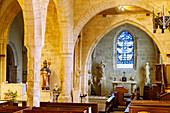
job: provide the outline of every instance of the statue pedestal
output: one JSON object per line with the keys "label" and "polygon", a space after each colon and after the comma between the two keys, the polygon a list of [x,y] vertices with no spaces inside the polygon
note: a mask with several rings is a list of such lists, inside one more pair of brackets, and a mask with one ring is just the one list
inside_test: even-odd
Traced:
{"label": "statue pedestal", "polygon": [[53,92],[47,91],[48,90],[44,91],[41,90],[40,95],[40,101],[43,102],[53,102]]}
{"label": "statue pedestal", "polygon": [[74,91],[73,89],[73,102],[76,103],[80,103],[80,90],[79,89],[75,89]]}
{"label": "statue pedestal", "polygon": [[101,81],[101,96],[106,96],[106,80],[104,79],[102,80]]}
{"label": "statue pedestal", "polygon": [[20,84],[14,83],[11,83],[7,84],[1,84],[1,99],[4,99],[5,95],[3,94],[9,92],[7,90],[13,91],[13,92],[17,91],[18,98],[17,96],[16,100],[24,100],[24,97],[26,93],[26,84]]}

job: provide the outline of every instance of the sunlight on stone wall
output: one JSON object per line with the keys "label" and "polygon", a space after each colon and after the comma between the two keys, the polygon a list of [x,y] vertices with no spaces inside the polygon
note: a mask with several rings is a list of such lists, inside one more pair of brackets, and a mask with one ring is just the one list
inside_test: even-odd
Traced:
{"label": "sunlight on stone wall", "polygon": [[60,36],[59,25],[58,20],[57,11],[53,2],[53,0],[50,0],[49,5],[47,11],[47,17],[46,30],[45,34],[44,47],[43,46],[41,53],[42,51],[41,58],[41,66],[42,68],[43,61],[46,60],[49,62],[51,62],[51,67],[50,65],[51,73],[50,83],[51,91],[54,87],[54,83],[55,84],[57,83],[60,87],[60,79],[59,74],[61,70],[60,63]]}

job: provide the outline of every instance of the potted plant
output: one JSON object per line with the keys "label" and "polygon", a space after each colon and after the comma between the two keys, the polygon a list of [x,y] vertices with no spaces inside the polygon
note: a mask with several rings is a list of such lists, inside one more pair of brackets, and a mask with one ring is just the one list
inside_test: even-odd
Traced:
{"label": "potted plant", "polygon": [[16,100],[16,98],[18,95],[17,96],[17,91],[13,92],[14,91],[10,91],[10,89],[6,90],[9,92],[4,93],[5,97],[3,98],[6,100]]}

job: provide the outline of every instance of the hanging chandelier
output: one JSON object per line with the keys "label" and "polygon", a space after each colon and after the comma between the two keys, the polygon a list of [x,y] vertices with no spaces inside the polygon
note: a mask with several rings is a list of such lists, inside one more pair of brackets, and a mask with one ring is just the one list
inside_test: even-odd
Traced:
{"label": "hanging chandelier", "polygon": [[169,12],[169,16],[165,16],[164,11],[164,5],[163,8],[163,13],[161,17],[160,14],[161,13],[156,13],[158,14],[155,18],[154,9],[153,12],[153,33],[156,33],[156,31],[158,28],[158,26],[161,30],[162,28],[162,33],[164,33],[164,30],[168,28],[169,26],[170,28],[170,10]]}

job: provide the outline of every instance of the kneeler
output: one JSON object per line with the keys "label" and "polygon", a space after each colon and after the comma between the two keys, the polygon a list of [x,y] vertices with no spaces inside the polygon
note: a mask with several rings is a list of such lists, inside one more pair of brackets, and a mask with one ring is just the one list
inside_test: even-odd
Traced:
{"label": "kneeler", "polygon": [[124,102],[124,93],[128,93],[130,91],[128,89],[122,86],[116,86],[116,91],[118,95],[118,103],[121,105],[126,105],[126,102]]}

